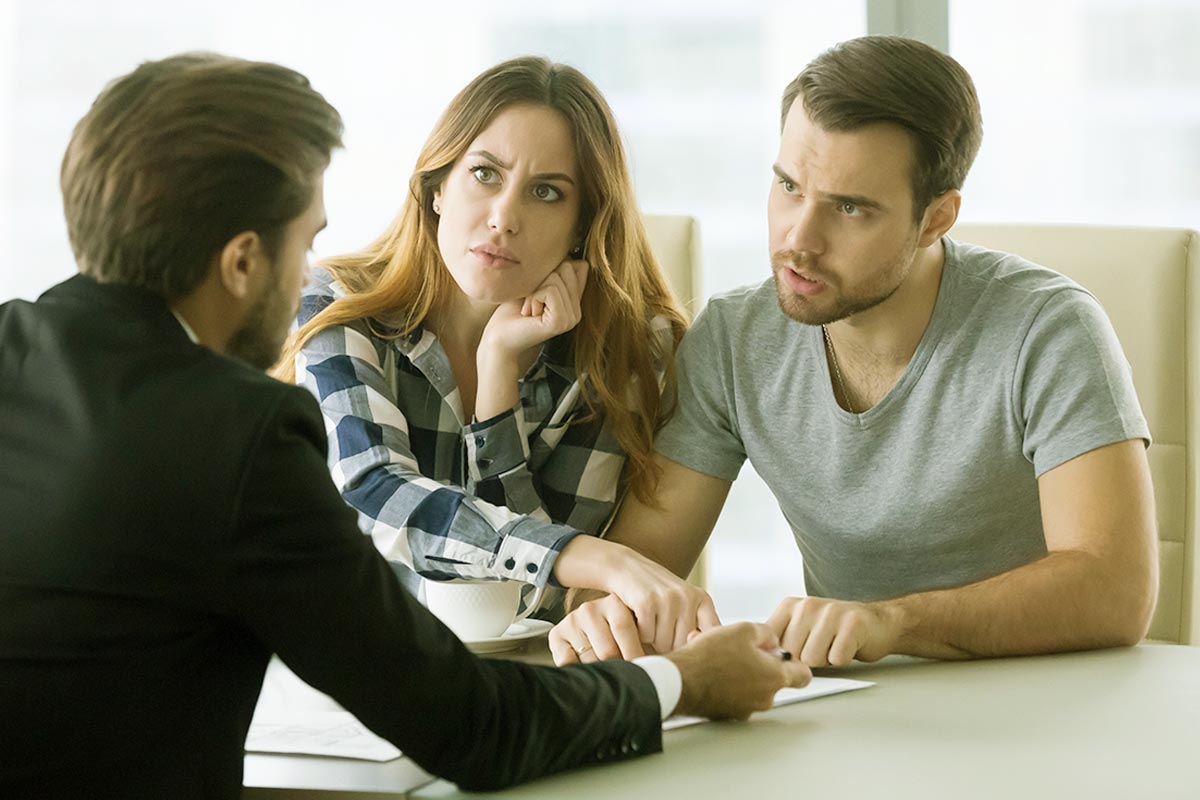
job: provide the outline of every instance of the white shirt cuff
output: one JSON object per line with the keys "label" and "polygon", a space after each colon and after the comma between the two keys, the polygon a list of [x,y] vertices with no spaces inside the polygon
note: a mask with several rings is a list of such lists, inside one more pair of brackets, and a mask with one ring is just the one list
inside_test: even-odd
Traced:
{"label": "white shirt cuff", "polygon": [[632,663],[640,667],[648,674],[654,685],[659,698],[662,720],[666,719],[673,714],[681,696],[682,688],[682,678],[678,668],[673,662],[662,656],[654,655],[633,659]]}

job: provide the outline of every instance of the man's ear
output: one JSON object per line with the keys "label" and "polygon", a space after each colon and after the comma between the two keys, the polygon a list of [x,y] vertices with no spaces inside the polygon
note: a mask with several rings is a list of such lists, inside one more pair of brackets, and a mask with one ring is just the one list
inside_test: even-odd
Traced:
{"label": "man's ear", "polygon": [[961,193],[954,188],[933,199],[926,209],[922,222],[922,228],[918,243],[918,247],[928,247],[940,240],[943,235],[950,230],[956,221],[961,205]]}
{"label": "man's ear", "polygon": [[221,284],[228,293],[238,299],[244,299],[253,294],[253,288],[258,278],[257,272],[266,262],[261,240],[257,232],[246,231],[236,235],[227,243],[218,256],[218,270]]}

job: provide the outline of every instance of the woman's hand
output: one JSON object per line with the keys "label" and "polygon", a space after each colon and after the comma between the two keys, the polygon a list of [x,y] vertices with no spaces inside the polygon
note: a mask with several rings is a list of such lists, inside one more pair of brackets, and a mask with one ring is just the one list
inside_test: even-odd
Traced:
{"label": "woman's hand", "polygon": [[565,261],[549,275],[527,297],[505,303],[497,307],[484,330],[479,347],[477,359],[481,366],[485,360],[510,360],[514,362],[529,349],[574,328],[581,320],[581,298],[587,283],[588,265],[586,261]]}

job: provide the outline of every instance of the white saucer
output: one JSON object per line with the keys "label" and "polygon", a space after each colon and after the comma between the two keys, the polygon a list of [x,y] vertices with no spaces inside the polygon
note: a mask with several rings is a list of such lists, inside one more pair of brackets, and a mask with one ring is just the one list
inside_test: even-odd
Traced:
{"label": "white saucer", "polygon": [[529,640],[540,638],[547,635],[554,625],[548,621],[533,619],[526,619],[513,624],[501,636],[475,640],[470,640],[464,642],[471,651],[478,654],[488,654],[504,652],[518,649],[525,645]]}

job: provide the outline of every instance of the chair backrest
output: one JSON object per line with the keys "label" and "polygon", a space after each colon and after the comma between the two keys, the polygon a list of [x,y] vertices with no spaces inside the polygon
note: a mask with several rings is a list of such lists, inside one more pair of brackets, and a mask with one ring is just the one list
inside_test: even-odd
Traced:
{"label": "chair backrest", "polygon": [[1149,634],[1150,639],[1200,645],[1200,596],[1195,587],[1200,574],[1200,556],[1197,552],[1197,502],[1200,497],[1200,475],[1197,470],[1200,380],[1200,233],[1185,229],[1043,225],[963,224],[950,230],[951,238],[1019,255],[1071,277],[1094,294],[1108,314],[1133,370],[1134,381],[1154,442],[1148,454],[1154,483],[1160,541],[1160,582],[1158,604]]}
{"label": "chair backrest", "polygon": [[[651,248],[658,260],[672,290],[690,318],[694,318],[703,304],[699,228],[697,220],[690,216],[662,215],[645,215],[643,218]],[[706,551],[701,554],[687,580],[695,585],[705,589],[707,581],[707,558]]]}
{"label": "chair backrest", "polygon": [[645,215],[644,222],[651,247],[657,257],[675,295],[691,317],[695,316],[703,302],[701,274],[699,227],[695,218],[689,216]]}

